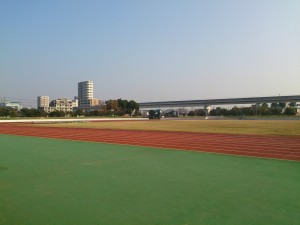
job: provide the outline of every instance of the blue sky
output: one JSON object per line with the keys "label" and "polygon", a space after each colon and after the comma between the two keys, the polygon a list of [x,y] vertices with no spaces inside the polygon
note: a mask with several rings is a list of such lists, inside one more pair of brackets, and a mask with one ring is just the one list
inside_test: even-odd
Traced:
{"label": "blue sky", "polygon": [[117,0],[106,1],[86,0],[56,0],[50,1],[26,0],[11,0],[9,1],[0,1],[0,98],[5,96],[23,99],[24,104],[35,106],[35,100],[38,95],[48,95],[52,99],[63,97],[73,98],[77,93],[77,82],[87,80],[94,80],[94,96],[103,100],[119,98],[126,99],[133,99],[139,102],[154,101],[245,97],[287,95],[300,95],[300,0],[254,0],[248,1],[232,0],[192,1],[194,0],[179,1],[155,0],[151,1]]}

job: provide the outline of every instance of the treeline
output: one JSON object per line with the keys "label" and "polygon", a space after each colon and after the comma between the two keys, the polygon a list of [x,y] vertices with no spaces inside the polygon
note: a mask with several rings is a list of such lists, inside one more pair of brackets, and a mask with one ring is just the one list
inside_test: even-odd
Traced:
{"label": "treeline", "polygon": [[104,105],[97,106],[96,110],[86,111],[79,109],[74,112],[74,116],[126,116],[124,115],[131,116],[138,116],[139,114],[139,105],[133,100],[127,101],[129,100],[116,99],[118,100],[107,100]]}
{"label": "treeline", "polygon": [[139,105],[133,100],[127,101],[129,100],[116,99],[118,100],[111,100],[105,101],[105,104],[97,106],[92,110],[85,110],[79,109],[74,112],[70,112],[58,111],[58,110],[48,113],[40,109],[28,108],[24,108],[19,111],[13,108],[6,107],[0,108],[0,117],[64,117],[69,116],[67,117],[88,116],[124,116],[126,115],[131,116],[135,116],[139,115]]}
{"label": "treeline", "polygon": [[24,108],[19,111],[13,108],[7,107],[0,107],[0,117],[44,117],[48,116],[48,114],[42,110],[38,109],[32,109],[34,108],[28,109],[30,108]]}
{"label": "treeline", "polygon": [[[292,102],[288,104],[284,103],[274,103],[270,104],[270,105],[266,103],[253,105],[248,107],[238,107],[236,106],[230,109],[229,109],[218,107],[215,109],[210,110],[209,114],[208,115],[211,116],[254,116],[258,115],[262,116],[273,115],[295,115],[297,114],[296,103]],[[199,109],[191,111],[187,114],[190,116],[204,116],[208,114],[207,113],[204,109]]]}

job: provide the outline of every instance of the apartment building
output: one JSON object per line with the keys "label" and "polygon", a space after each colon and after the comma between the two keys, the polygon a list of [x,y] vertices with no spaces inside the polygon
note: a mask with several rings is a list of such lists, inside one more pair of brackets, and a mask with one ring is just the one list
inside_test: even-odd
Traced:
{"label": "apartment building", "polygon": [[38,96],[37,99],[37,107],[38,109],[46,107],[49,107],[49,96]]}
{"label": "apartment building", "polygon": [[72,100],[68,100],[67,98],[59,98],[61,99],[52,100],[49,105],[50,112],[55,111],[72,112],[73,110],[73,105]]}
{"label": "apartment building", "polygon": [[75,96],[73,101],[72,99],[72,107],[74,108],[78,108],[78,97],[76,96]]}
{"label": "apartment building", "polygon": [[40,109],[48,113],[55,111],[72,112],[73,110],[73,108],[78,107],[78,102],[76,99],[72,100],[68,100],[67,98],[61,98],[53,100],[49,102],[49,97],[47,96],[39,96],[38,99],[38,109]]}
{"label": "apartment building", "polygon": [[70,112],[75,111],[79,108],[88,111],[93,110],[98,106],[102,104],[102,103],[99,99],[93,98],[93,81],[84,81],[78,83],[78,96],[73,99],[75,100],[69,100],[66,98],[61,98],[53,100],[49,103],[49,96],[38,96],[37,99],[37,104],[38,108],[43,110],[48,113],[55,111],[59,111]]}
{"label": "apartment building", "polygon": [[91,106],[91,101],[93,98],[93,81],[83,81],[78,83],[78,107],[81,108],[87,107]]}

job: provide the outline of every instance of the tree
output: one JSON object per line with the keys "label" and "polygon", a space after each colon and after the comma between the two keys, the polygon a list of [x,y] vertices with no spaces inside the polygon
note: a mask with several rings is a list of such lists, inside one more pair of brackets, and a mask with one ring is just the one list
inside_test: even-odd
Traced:
{"label": "tree", "polygon": [[133,111],[136,116],[139,112],[139,104],[133,100],[130,100],[129,102],[129,106],[131,110],[130,114],[132,114]]}
{"label": "tree", "polygon": [[203,109],[196,109],[195,112],[197,116],[206,116],[206,111]]}
{"label": "tree", "polygon": [[275,107],[279,106],[278,103],[273,103],[275,102],[271,103],[271,108],[275,108]]}
{"label": "tree", "polygon": [[269,108],[267,103],[263,103],[261,107],[260,108],[260,114],[263,115],[270,115],[270,113]]}
{"label": "tree", "polygon": [[23,117],[32,117],[33,115],[32,116],[32,111],[30,109],[26,108],[22,108],[20,111],[20,115]]}
{"label": "tree", "polygon": [[196,112],[194,111],[190,111],[188,114],[188,116],[196,116]]}
{"label": "tree", "polygon": [[64,111],[60,111],[56,110],[57,111],[50,112],[49,115],[51,117],[64,117],[66,115]]}
{"label": "tree", "polygon": [[296,115],[297,111],[294,107],[290,107],[290,106],[286,108],[284,112],[285,115]]}
{"label": "tree", "polygon": [[209,116],[217,116],[217,110],[216,109],[212,109],[211,111],[210,109]]}
{"label": "tree", "polygon": [[185,116],[189,113],[188,112],[187,108],[179,108],[178,111],[179,115]]}
{"label": "tree", "polygon": [[116,100],[109,100],[105,102],[106,104],[107,110],[110,111],[111,116],[112,115],[116,114],[117,116],[119,113],[119,108],[118,101]]}
{"label": "tree", "polygon": [[117,101],[118,105],[118,109],[114,109],[115,112],[120,116],[121,116],[127,113],[128,103],[128,101],[126,100],[118,99]]}
{"label": "tree", "polygon": [[286,102],[279,102],[278,105],[279,106],[282,108],[285,108],[286,106]]}
{"label": "tree", "polygon": [[89,112],[90,116],[100,116],[100,111],[98,110],[94,110]]}
{"label": "tree", "polygon": [[244,107],[243,110],[244,115],[248,116],[252,116],[256,114],[256,112],[255,108],[251,106],[252,107]]}
{"label": "tree", "polygon": [[228,114],[227,109],[219,107],[217,107],[216,110],[216,116],[223,116]]}
{"label": "tree", "polygon": [[275,115],[281,115],[282,113],[282,108],[280,106],[276,106],[276,107],[272,109],[272,114]]}
{"label": "tree", "polygon": [[[111,114],[115,114],[119,116],[124,116],[122,115],[128,114],[132,115],[133,113],[137,115],[139,112],[139,104],[132,100],[128,101],[129,100],[116,99],[118,100],[109,100],[105,102],[106,104],[106,110],[111,112]],[[109,115],[109,112],[108,113]]]}
{"label": "tree", "polygon": [[9,109],[5,107],[1,107],[0,110],[0,117],[8,117],[10,114],[10,110]]}
{"label": "tree", "polygon": [[38,117],[47,116],[47,113],[39,109],[35,109],[31,108],[31,109],[28,108],[24,108],[20,110],[20,116],[23,117]]}
{"label": "tree", "polygon": [[84,111],[82,109],[78,109],[74,114],[74,116],[83,116],[84,115]]}
{"label": "tree", "polygon": [[99,108],[99,116],[107,116],[108,114],[107,106],[105,105],[101,105]]}
{"label": "tree", "polygon": [[18,111],[15,109],[11,109],[10,112],[9,116],[12,117],[17,117],[18,115]]}
{"label": "tree", "polygon": [[241,111],[239,110],[241,109],[236,106],[235,106],[229,111],[230,113],[230,115],[237,116],[239,116]]}

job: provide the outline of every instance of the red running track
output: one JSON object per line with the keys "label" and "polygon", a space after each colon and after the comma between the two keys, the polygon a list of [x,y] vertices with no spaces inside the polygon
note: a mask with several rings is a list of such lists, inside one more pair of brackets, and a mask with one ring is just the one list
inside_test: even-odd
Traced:
{"label": "red running track", "polygon": [[145,146],[183,150],[188,150],[204,152],[209,152],[225,154],[271,158],[300,161],[300,137],[270,136],[246,135],[213,134],[201,133],[169,132],[140,131],[95,129],[83,128],[85,129],[73,128],[64,128],[21,126],[2,124],[0,127],[0,133],[5,134],[51,138],[109,143],[132,145],[141,146]]}

